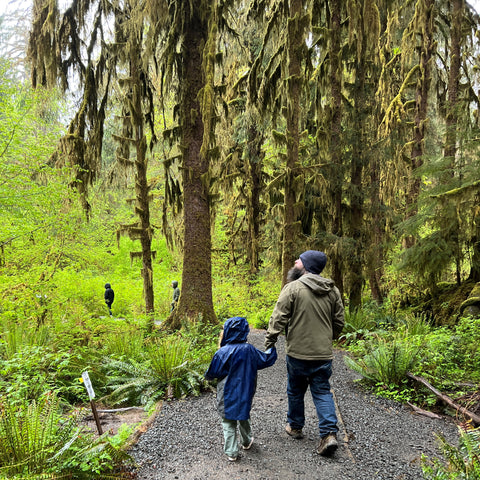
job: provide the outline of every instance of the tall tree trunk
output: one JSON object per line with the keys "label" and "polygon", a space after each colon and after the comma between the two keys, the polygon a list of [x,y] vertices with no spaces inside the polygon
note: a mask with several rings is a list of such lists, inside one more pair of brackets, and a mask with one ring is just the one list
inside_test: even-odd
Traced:
{"label": "tall tree trunk", "polygon": [[303,4],[302,0],[291,0],[289,16],[287,23],[288,33],[287,45],[288,57],[288,83],[286,105],[287,114],[286,123],[287,157],[285,173],[284,214],[284,219],[282,253],[282,284],[286,284],[288,271],[293,265],[295,259],[298,254],[296,243],[299,227],[297,220],[298,212],[296,207],[297,201],[297,195],[303,187],[298,188],[300,181],[298,177],[301,173],[298,167],[299,143],[300,137],[299,133],[300,111],[302,49],[304,40],[304,28],[302,24],[302,10]]}
{"label": "tall tree trunk", "polygon": [[[143,22],[138,25],[136,29],[131,28],[131,16],[132,6],[126,2],[123,16],[117,18],[117,36],[123,40],[128,38],[121,53],[126,55],[121,60],[128,65],[130,76],[122,81],[125,91],[125,101],[122,136],[118,137],[120,144],[117,150],[117,161],[121,164],[133,165],[135,169],[135,213],[138,217],[137,225],[129,225],[122,228],[132,237],[139,240],[141,245],[141,252],[131,253],[132,258],[141,257],[142,261],[143,296],[147,315],[154,312],[153,270],[151,245],[153,232],[150,222],[149,188],[147,174],[148,167],[147,150],[147,141],[145,133],[145,125],[146,107],[153,111],[153,105],[147,100],[145,101],[147,87],[144,83],[145,76],[142,67],[142,60],[140,55],[143,32]],[[134,145],[136,153],[134,163],[130,159],[130,144]]]}
{"label": "tall tree trunk", "polygon": [[152,230],[150,222],[149,199],[149,189],[147,177],[147,142],[144,130],[144,114],[142,106],[142,99],[141,60],[137,53],[140,51],[140,40],[135,32],[132,36],[132,44],[130,51],[131,89],[131,118],[136,154],[135,164],[136,170],[135,181],[136,203],[135,209],[140,221],[140,232],[139,232],[142,254],[142,268],[141,272],[143,281],[143,290],[145,303],[145,307],[147,315],[154,312],[153,270],[151,245],[152,239]]}
{"label": "tall tree trunk", "polygon": [[354,100],[355,106],[355,123],[357,127],[357,138],[352,147],[350,182],[350,235],[354,243],[354,251],[349,263],[350,277],[348,299],[349,297],[349,310],[352,312],[361,307],[364,281],[363,270],[363,258],[364,248],[363,241],[364,209],[364,197],[362,181],[368,142],[365,130],[367,121],[365,92],[366,44],[362,42],[361,50],[356,61],[355,70]]}
{"label": "tall tree trunk", "polygon": [[206,74],[202,66],[204,51],[208,36],[208,21],[194,2],[192,5],[193,11],[184,27],[184,39],[182,43],[182,61],[179,82],[181,99],[180,110],[183,163],[182,174],[184,203],[184,244],[181,295],[177,306],[165,322],[165,326],[173,329],[179,328],[184,320],[192,322],[213,323],[217,321],[213,307],[211,265],[211,229],[209,184],[207,180],[209,169],[208,154],[202,151],[204,140],[204,126],[202,106],[199,101],[200,95],[206,83]]}
{"label": "tall tree trunk", "polygon": [[[431,64],[435,46],[434,33],[434,0],[424,0],[418,3],[424,7],[416,13],[420,18],[422,28],[421,32],[417,32],[421,37],[420,59],[419,64],[420,68],[420,72],[418,76],[415,98],[416,105],[415,107],[414,134],[410,168],[412,174],[406,197],[406,219],[413,217],[418,212],[417,203],[420,192],[421,180],[417,174],[418,169],[423,165],[424,145],[426,133],[426,129],[428,106],[428,97],[431,81]],[[415,241],[414,236],[410,235],[404,239],[404,247],[408,248],[414,245]]]}
{"label": "tall tree trunk", "polygon": [[385,233],[385,229],[384,206],[381,201],[380,196],[380,180],[379,176],[380,168],[375,155],[370,163],[370,190],[371,212],[370,218],[371,224],[370,239],[369,258],[366,265],[371,294],[373,299],[380,304],[384,302],[382,287],[382,283],[384,259],[384,252],[383,245]]}
{"label": "tall tree trunk", "polygon": [[[456,162],[457,140],[458,108],[458,93],[460,81],[461,53],[462,20],[465,4],[464,0],[453,0],[452,11],[452,21],[450,55],[450,66],[448,82],[448,93],[446,123],[446,139],[444,151],[444,157],[449,160],[450,166],[450,170],[444,182],[449,182],[453,176]],[[448,230],[450,237],[449,241],[453,243],[455,253],[456,275],[457,284],[461,284],[461,248],[459,240],[459,223],[457,215],[456,205],[452,205],[449,220],[449,226]]]}
{"label": "tall tree trunk", "polygon": [[[329,34],[331,39],[329,48],[330,62],[330,68],[329,75],[332,104],[330,143],[330,159],[332,166],[331,172],[333,213],[332,224],[332,233],[336,238],[337,244],[341,241],[343,234],[343,216],[342,207],[343,185],[342,138],[342,70],[341,51],[340,44],[341,40],[340,36],[341,22],[341,0],[332,0],[330,3],[330,17]],[[340,252],[337,254],[331,254],[330,262],[332,273],[332,278],[343,296],[344,286],[341,265],[341,249],[335,248],[335,252]]]}
{"label": "tall tree trunk", "polygon": [[472,218],[473,232],[471,239],[472,251],[471,267],[470,269],[469,280],[472,280],[476,282],[480,282],[480,210],[478,206],[480,203],[480,193],[475,194],[475,200],[473,206]]}
{"label": "tall tree trunk", "polygon": [[250,273],[255,274],[259,271],[259,263],[260,205],[261,184],[262,154],[261,147],[264,137],[258,130],[255,123],[251,122],[247,130],[247,174],[246,181],[247,185],[246,198],[246,208],[248,235],[247,242],[247,259],[250,266]]}

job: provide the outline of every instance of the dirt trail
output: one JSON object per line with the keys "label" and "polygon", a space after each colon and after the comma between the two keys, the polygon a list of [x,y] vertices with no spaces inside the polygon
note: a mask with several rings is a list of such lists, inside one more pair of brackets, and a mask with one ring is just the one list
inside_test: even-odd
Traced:
{"label": "dirt trail", "polygon": [[[258,386],[251,415],[255,441],[250,451],[243,451],[238,462],[228,462],[222,450],[223,438],[220,422],[215,407],[215,398],[213,393],[164,404],[156,419],[130,451],[138,463],[137,480],[165,479],[200,480],[210,479],[227,480],[255,479],[358,480],[386,479],[407,480],[422,480],[420,461],[422,453],[430,457],[438,454],[435,432],[440,433],[454,443],[457,438],[457,427],[451,419],[433,419],[413,414],[409,409],[397,403],[376,398],[364,392],[354,381],[358,376],[344,365],[342,352],[336,352],[332,384],[339,420],[339,448],[333,458],[324,458],[315,453],[318,438],[316,414],[309,392],[306,396],[306,420],[304,440],[294,440],[285,433],[287,401],[284,344],[283,337],[277,344],[279,358],[273,367],[259,372]],[[263,347],[264,331],[251,331],[248,341],[259,348]]]}

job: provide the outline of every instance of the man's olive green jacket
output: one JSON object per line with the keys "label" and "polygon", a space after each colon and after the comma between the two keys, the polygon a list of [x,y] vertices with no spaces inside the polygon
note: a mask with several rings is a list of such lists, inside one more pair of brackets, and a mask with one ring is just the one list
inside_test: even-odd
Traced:
{"label": "man's olive green jacket", "polygon": [[307,272],[298,279],[285,285],[280,294],[270,319],[265,341],[265,349],[270,348],[274,346],[279,335],[285,330],[286,336],[286,354],[292,357],[304,360],[331,360],[333,356],[332,340],[338,338],[343,328],[344,322],[344,308],[340,293],[333,280]]}

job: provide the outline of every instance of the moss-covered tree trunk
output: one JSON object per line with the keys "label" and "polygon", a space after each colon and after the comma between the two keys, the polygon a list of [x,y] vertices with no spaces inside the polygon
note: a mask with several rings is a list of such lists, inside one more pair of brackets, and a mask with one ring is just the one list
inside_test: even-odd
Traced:
{"label": "moss-covered tree trunk", "polygon": [[165,326],[173,329],[179,328],[184,321],[190,322],[215,323],[216,319],[213,306],[211,267],[211,228],[209,182],[208,178],[209,168],[208,156],[202,150],[204,138],[204,124],[202,116],[202,107],[200,103],[201,93],[205,86],[206,76],[202,63],[208,35],[208,25],[207,16],[200,13],[199,6],[192,4],[193,12],[185,19],[181,69],[179,77],[180,101],[181,144],[183,161],[182,167],[184,218],[183,271],[182,276],[181,295],[177,306],[165,322]]}
{"label": "moss-covered tree trunk", "polygon": [[136,169],[135,182],[136,201],[135,210],[139,218],[139,239],[141,244],[142,262],[142,274],[145,305],[147,315],[154,312],[153,270],[151,245],[152,239],[152,228],[150,222],[149,189],[147,175],[147,142],[144,130],[144,115],[142,105],[142,99],[141,60],[138,54],[140,50],[140,41],[133,32],[131,41],[130,54],[131,86],[131,103],[130,112],[136,152],[135,165]]}
{"label": "moss-covered tree trunk", "polygon": [[[452,3],[452,12],[450,54],[450,67],[448,75],[448,93],[446,123],[446,139],[444,151],[444,157],[448,161],[450,168],[447,174],[449,178],[444,179],[445,182],[450,182],[454,174],[456,163],[457,141],[457,132],[459,101],[458,95],[460,80],[461,56],[462,26],[462,17],[464,12],[465,4],[464,0],[454,0]],[[459,221],[457,215],[457,205],[449,203],[449,226],[448,231],[455,255],[456,275],[457,284],[461,284],[461,261],[462,255],[459,237]]]}
{"label": "moss-covered tree trunk", "polygon": [[[419,7],[416,13],[418,16],[419,31],[415,33],[421,38],[421,44],[419,50],[419,72],[415,95],[415,108],[414,129],[411,154],[410,166],[411,176],[406,196],[406,220],[416,215],[418,210],[417,203],[420,192],[421,180],[417,170],[423,165],[425,149],[425,140],[427,127],[428,97],[430,88],[432,67],[431,64],[435,48],[434,29],[434,0],[424,0],[418,3]],[[411,235],[404,238],[404,247],[408,248],[414,245],[415,241],[415,237]]]}
{"label": "moss-covered tree trunk", "polygon": [[366,46],[363,42],[355,64],[355,81],[353,97],[355,106],[354,121],[356,128],[355,140],[352,145],[352,150],[349,193],[350,211],[349,231],[353,242],[353,255],[349,258],[348,265],[350,276],[348,295],[350,312],[360,308],[362,301],[362,291],[364,283],[363,268],[363,255],[364,251],[363,238],[364,216],[364,203],[363,176],[368,140],[366,134],[367,123],[365,90]]}
{"label": "moss-covered tree trunk", "polygon": [[471,265],[470,269],[469,280],[476,282],[480,282],[480,208],[478,207],[480,204],[480,193],[477,193],[475,196],[472,219],[473,230],[471,239],[472,251]]}
{"label": "moss-covered tree trunk", "polygon": [[288,60],[286,108],[286,153],[287,157],[286,161],[284,193],[284,219],[282,253],[282,284],[286,284],[288,271],[292,266],[298,254],[297,249],[297,239],[299,228],[298,218],[297,196],[300,196],[303,189],[302,175],[299,167],[300,113],[301,106],[300,102],[302,77],[301,72],[302,57],[304,38],[304,28],[302,24],[302,14],[303,4],[302,0],[291,0],[289,16],[287,23],[288,34],[287,43]]}
{"label": "moss-covered tree trunk", "polygon": [[247,187],[246,196],[246,209],[248,236],[247,239],[247,258],[250,268],[250,274],[256,274],[259,269],[259,256],[260,215],[260,198],[262,186],[261,179],[262,159],[263,155],[261,147],[264,137],[259,131],[254,122],[251,122],[247,129],[247,152],[246,167],[247,171],[246,180]]}
{"label": "moss-covered tree trunk", "polygon": [[383,245],[385,236],[385,219],[384,215],[385,207],[382,202],[380,196],[380,168],[378,160],[374,153],[370,163],[370,194],[371,214],[369,219],[371,227],[369,238],[370,239],[369,252],[367,257],[366,268],[370,289],[372,297],[377,303],[382,304],[384,300],[384,296],[382,286],[382,282],[384,263],[384,249]]}
{"label": "moss-covered tree trunk", "polygon": [[[341,0],[333,0],[329,3],[330,13],[329,35],[330,39],[329,51],[330,59],[330,69],[329,74],[331,98],[331,104],[330,161],[332,165],[330,181],[331,185],[333,210],[332,221],[332,233],[336,238],[336,242],[340,243],[343,235],[343,213],[342,209],[343,187],[343,172],[342,149],[343,145],[342,138],[342,78],[341,39],[340,35],[341,29]],[[344,289],[341,256],[341,248],[334,248],[335,253],[330,255],[330,262],[332,274],[332,278],[342,294]]]}

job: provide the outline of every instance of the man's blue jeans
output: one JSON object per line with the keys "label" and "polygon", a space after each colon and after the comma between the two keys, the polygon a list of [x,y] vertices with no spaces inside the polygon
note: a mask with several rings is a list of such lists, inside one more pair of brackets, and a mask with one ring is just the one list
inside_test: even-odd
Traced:
{"label": "man's blue jeans", "polygon": [[288,378],[287,390],[288,398],[288,410],[287,419],[292,429],[302,429],[305,423],[304,404],[304,396],[309,385],[310,390],[317,414],[320,438],[330,433],[338,431],[336,411],[332,393],[331,394],[329,380],[332,373],[332,361],[300,360],[287,355],[286,359]]}

